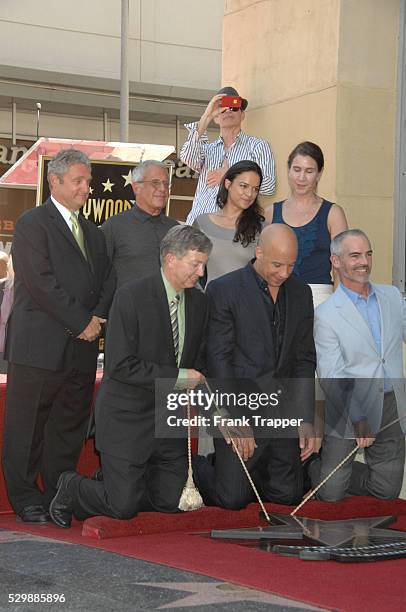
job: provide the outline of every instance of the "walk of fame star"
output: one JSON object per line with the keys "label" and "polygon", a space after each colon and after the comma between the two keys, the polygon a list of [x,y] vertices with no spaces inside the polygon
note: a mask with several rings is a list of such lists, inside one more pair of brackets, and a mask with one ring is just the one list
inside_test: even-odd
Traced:
{"label": "walk of fame star", "polygon": [[306,604],[272,594],[253,590],[245,587],[227,583],[211,582],[172,582],[168,583],[162,582],[156,582],[146,583],[136,583],[139,585],[181,591],[185,591],[191,594],[182,597],[168,604],[165,604],[156,609],[170,609],[200,606],[214,604],[230,604],[245,601],[283,606],[285,608],[298,608],[308,610],[316,610],[320,612],[320,608],[313,607]]}
{"label": "walk of fame star", "polygon": [[[339,561],[354,556],[359,550],[361,560],[373,560],[372,556],[385,558],[391,552],[399,556],[405,556],[406,544],[406,532],[383,528],[388,526],[397,519],[393,516],[387,516],[341,520],[323,520],[272,513],[270,517],[273,524],[265,527],[223,530],[212,530],[211,538],[243,541],[259,542],[258,548],[272,552],[286,553],[299,554],[299,549],[310,548],[320,545],[321,553],[324,546],[325,551],[335,549],[334,553]],[[303,540],[303,544],[297,545],[297,540]],[[295,546],[288,540],[296,540]],[[271,545],[283,541],[282,545]]]}

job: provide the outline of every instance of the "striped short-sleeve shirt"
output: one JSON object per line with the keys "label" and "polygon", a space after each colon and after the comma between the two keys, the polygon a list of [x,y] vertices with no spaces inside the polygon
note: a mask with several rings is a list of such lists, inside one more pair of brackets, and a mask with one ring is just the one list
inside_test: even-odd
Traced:
{"label": "striped short-sleeve shirt", "polygon": [[197,131],[198,122],[185,125],[189,132],[188,138],[182,147],[180,157],[188,166],[200,174],[192,208],[187,219],[187,223],[192,224],[195,218],[202,214],[217,211],[216,199],[219,186],[209,187],[207,183],[207,175],[210,170],[222,168],[225,159],[230,167],[237,162],[244,160],[254,161],[260,166],[263,173],[263,180],[260,193],[267,196],[274,192],[276,181],[274,157],[269,143],[264,140],[251,136],[241,131],[231,146],[227,150],[221,137],[209,144],[206,132],[200,137]]}

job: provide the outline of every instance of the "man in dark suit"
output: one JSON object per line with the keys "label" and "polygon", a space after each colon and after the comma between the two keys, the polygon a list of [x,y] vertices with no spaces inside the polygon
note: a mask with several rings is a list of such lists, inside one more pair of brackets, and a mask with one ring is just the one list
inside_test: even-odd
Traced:
{"label": "man in dark suit", "polygon": [[[311,289],[291,274],[297,257],[297,241],[294,233],[287,225],[275,224],[263,229],[256,252],[256,259],[245,267],[212,281],[207,290],[210,300],[210,315],[207,348],[208,374],[222,390],[244,391],[247,396],[247,408],[245,415],[249,423],[222,431],[223,435],[215,439],[215,462],[199,457],[195,463],[195,475],[199,489],[206,504],[238,509],[255,500],[252,488],[230,443],[233,439],[264,500],[287,504],[297,503],[303,493],[303,479],[301,462],[311,455],[314,442],[312,426],[313,419],[315,354],[313,335],[313,307]],[[248,399],[249,393],[276,392],[279,398],[279,415],[303,418],[302,428],[281,436],[267,427],[254,427]],[[233,408],[228,416],[232,426],[240,417]],[[275,410],[270,409],[267,416],[275,416]],[[225,412],[220,406],[220,414]]]}
{"label": "man in dark suit", "polygon": [[[77,215],[88,196],[91,177],[90,161],[84,153],[73,149],[61,150],[48,165],[48,178],[51,194],[45,204],[24,213],[17,221],[13,238],[12,253],[15,272],[15,293],[14,304],[8,327],[5,355],[9,362],[6,403],[3,466],[10,501],[21,521],[43,524],[49,520],[48,506],[56,491],[56,484],[61,472],[76,466],[85,435],[95,376],[99,334],[107,316],[114,292],[115,282],[108,259],[104,236],[96,226]],[[41,473],[44,490],[40,490],[36,480]]]}
{"label": "man in dark suit", "polygon": [[[187,475],[187,445],[185,439],[164,439],[155,437],[155,383],[162,379],[173,379],[172,389],[177,381],[186,381],[186,387],[192,387],[202,380],[205,332],[208,316],[207,297],[194,286],[203,274],[212,244],[201,231],[191,227],[178,225],[170,230],[161,243],[161,269],[157,274],[125,284],[117,290],[111,311],[106,336],[106,360],[105,375],[96,403],[96,445],[100,453],[104,481],[91,480],[73,472],[62,473],[58,485],[58,492],[50,506],[51,519],[60,527],[70,527],[72,514],[81,519],[94,515],[104,515],[116,518],[131,518],[141,510],[155,510],[165,512],[176,512]],[[158,414],[165,411],[164,407],[157,406]],[[173,324],[179,332],[174,333]]]}

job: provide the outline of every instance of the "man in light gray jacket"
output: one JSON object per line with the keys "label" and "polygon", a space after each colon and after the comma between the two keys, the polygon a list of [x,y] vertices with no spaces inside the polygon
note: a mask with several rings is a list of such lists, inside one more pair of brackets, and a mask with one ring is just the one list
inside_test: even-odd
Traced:
{"label": "man in light gray jacket", "polygon": [[365,451],[365,463],[354,461],[354,454],[319,491],[318,498],[327,501],[336,501],[347,495],[371,495],[384,499],[396,498],[401,490],[405,460],[406,395],[403,368],[402,341],[406,340],[406,310],[405,303],[398,289],[390,285],[376,285],[369,282],[372,265],[372,249],[368,237],[360,230],[348,230],[335,237],[331,244],[331,260],[341,282],[334,294],[316,309],[314,331],[317,356],[317,372],[326,395],[324,437],[320,456],[314,458],[308,467],[313,487],[322,481],[356,445]]}

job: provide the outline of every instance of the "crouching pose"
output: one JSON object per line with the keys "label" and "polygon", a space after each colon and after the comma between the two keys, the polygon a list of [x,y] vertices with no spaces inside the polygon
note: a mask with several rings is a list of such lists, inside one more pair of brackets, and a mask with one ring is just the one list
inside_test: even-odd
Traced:
{"label": "crouching pose", "polygon": [[[301,462],[312,454],[314,443],[313,424],[315,353],[313,334],[313,306],[311,290],[306,284],[291,274],[297,257],[297,240],[293,231],[287,225],[275,224],[264,229],[260,236],[255,260],[243,268],[225,275],[211,282],[207,290],[210,300],[210,313],[207,352],[208,373],[220,387],[261,391],[269,395],[271,390],[278,394],[280,378],[285,381],[285,392],[280,395],[279,415],[284,416],[285,410],[292,406],[291,402],[283,402],[283,394],[299,398],[300,415],[291,410],[291,416],[301,416],[303,421],[300,430],[294,427],[289,435],[281,431],[272,430],[271,419],[265,421],[265,426],[256,427],[256,415],[247,408],[249,425],[223,430],[225,437],[216,438],[214,462],[202,457],[195,458],[194,475],[205,503],[235,509],[242,508],[255,499],[252,488],[230,441],[232,437],[263,499],[284,504],[294,504],[303,496],[303,475]],[[275,412],[270,408],[271,417]]]}
{"label": "crouching pose", "polygon": [[172,227],[161,243],[161,271],[152,276],[125,284],[117,291],[110,314],[106,340],[106,363],[105,376],[96,402],[96,447],[100,451],[103,481],[90,480],[74,472],[66,472],[59,478],[58,491],[50,506],[51,519],[61,527],[70,527],[72,514],[81,519],[95,515],[126,519],[133,517],[141,510],[155,510],[165,512],[175,512],[187,477],[187,445],[185,439],[159,439],[155,437],[154,387],[156,379],[182,379],[196,382],[203,379],[201,372],[208,309],[206,296],[194,286],[202,275],[211,249],[211,242],[201,231],[187,226]]}
{"label": "crouching pose", "polygon": [[405,442],[404,438],[406,403],[403,369],[402,339],[406,338],[406,307],[398,288],[388,285],[376,285],[369,282],[372,265],[372,248],[368,237],[360,230],[348,230],[336,236],[331,244],[331,260],[341,282],[334,294],[315,310],[315,339],[317,355],[317,371],[326,394],[325,431],[320,458],[314,457],[308,467],[313,487],[322,481],[356,445],[364,449],[365,463],[354,461],[355,454],[319,489],[318,498],[327,501],[336,501],[347,495],[370,495],[385,499],[397,498],[401,489],[405,459]]}

